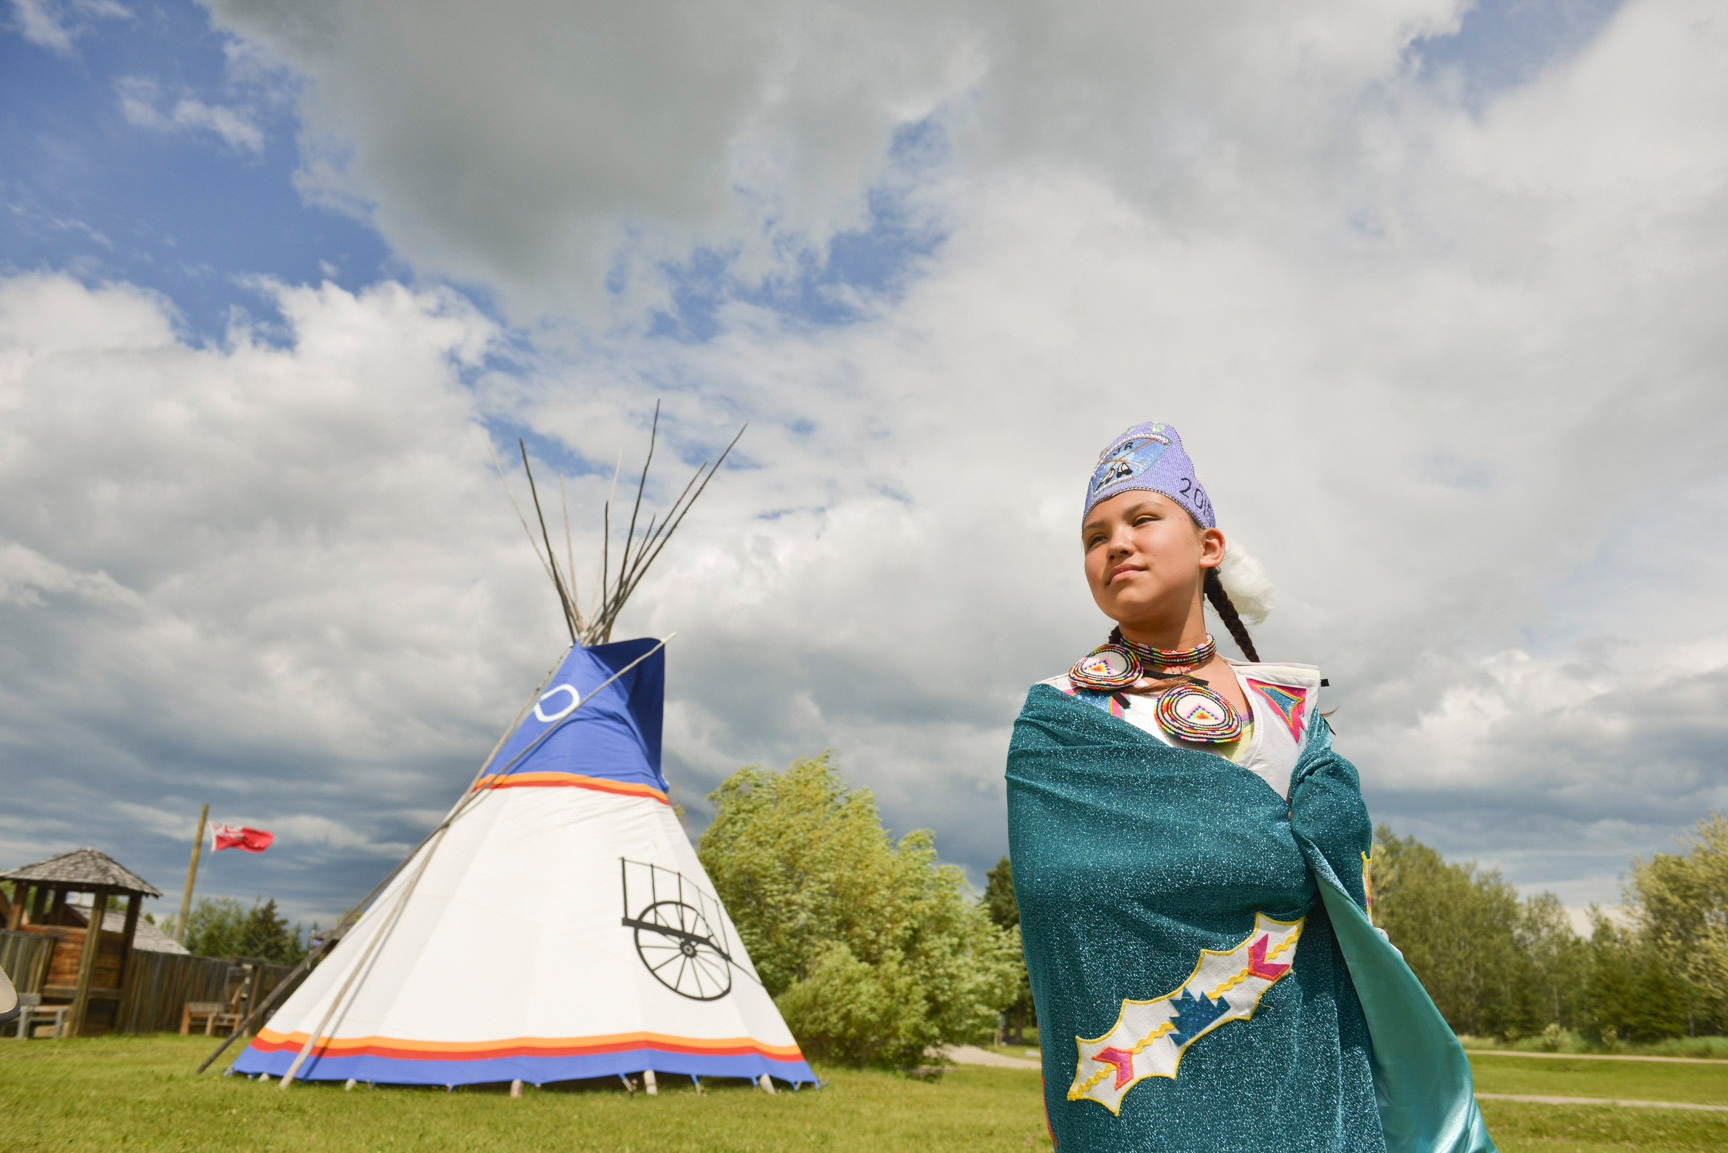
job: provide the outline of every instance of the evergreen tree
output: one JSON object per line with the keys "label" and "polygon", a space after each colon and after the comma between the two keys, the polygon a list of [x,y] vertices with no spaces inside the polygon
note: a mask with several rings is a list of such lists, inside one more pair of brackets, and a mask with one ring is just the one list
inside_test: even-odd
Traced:
{"label": "evergreen tree", "polygon": [[1013,885],[1011,858],[1003,855],[997,866],[986,872],[987,883],[984,895],[984,902],[994,923],[1005,929],[1017,927],[1021,921]]}
{"label": "evergreen tree", "polygon": [[200,898],[191,914],[185,944],[189,952],[202,956],[259,958],[277,964],[292,965],[306,954],[305,934],[299,925],[291,928],[277,910],[275,901],[259,896],[249,910],[233,897]]}
{"label": "evergreen tree", "polygon": [[259,958],[277,964],[290,965],[296,963],[305,953],[301,931],[297,926],[291,931],[285,918],[280,917],[273,898],[255,903],[241,926],[239,941],[239,953],[243,956]]}
{"label": "evergreen tree", "polygon": [[[1011,859],[1004,855],[996,867],[988,871],[984,902],[993,921],[1002,929],[1017,929],[1021,920],[1013,886]],[[1014,1001],[1004,1011],[1008,1044],[1025,1044],[1025,1027],[1036,1024],[1036,1014],[1023,954],[1020,958],[1018,992]]]}
{"label": "evergreen tree", "polygon": [[1688,1030],[1687,1014],[1690,1002],[1686,983],[1648,934],[1636,927],[1619,926],[1599,909],[1591,907],[1592,933],[1589,942],[1588,1011],[1587,1032],[1610,1045],[1617,1040],[1651,1041],[1684,1035]]}

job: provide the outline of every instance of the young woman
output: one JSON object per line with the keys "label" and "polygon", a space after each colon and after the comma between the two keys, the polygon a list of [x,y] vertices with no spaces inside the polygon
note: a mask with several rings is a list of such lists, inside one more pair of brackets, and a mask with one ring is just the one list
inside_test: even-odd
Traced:
{"label": "young woman", "polygon": [[[1104,450],[1088,486],[1080,525],[1086,578],[1098,607],[1117,624],[1106,643],[1031,691],[1015,729],[1008,762],[1010,851],[1042,1046],[1047,1114],[1058,1147],[1073,1151],[1227,1150],[1474,1153],[1494,1149],[1475,1107],[1464,1053],[1406,965],[1366,919],[1371,828],[1354,767],[1331,750],[1330,729],[1318,711],[1319,671],[1310,665],[1263,663],[1218,574],[1228,545],[1174,428],[1150,422],[1128,429]],[[1203,606],[1209,601],[1248,663],[1225,660],[1207,630]]]}

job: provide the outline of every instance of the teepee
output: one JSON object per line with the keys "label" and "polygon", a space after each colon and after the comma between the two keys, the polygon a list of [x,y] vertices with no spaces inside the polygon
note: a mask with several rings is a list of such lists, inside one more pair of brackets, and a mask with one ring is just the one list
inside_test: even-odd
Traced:
{"label": "teepee", "polygon": [[556,557],[530,470],[528,477],[541,534],[529,534],[556,587],[573,644],[528,702],[449,815],[341,928],[324,956],[234,1063],[235,1072],[299,1079],[446,1085],[512,1081],[535,1083],[654,1072],[798,1083],[816,1080],[761,981],[671,806],[661,766],[665,641],[608,641],[619,610],[722,461],[704,464],[666,515],[635,531],[649,467],[645,466],[616,570],[606,545],[593,607],[578,611],[573,566]]}

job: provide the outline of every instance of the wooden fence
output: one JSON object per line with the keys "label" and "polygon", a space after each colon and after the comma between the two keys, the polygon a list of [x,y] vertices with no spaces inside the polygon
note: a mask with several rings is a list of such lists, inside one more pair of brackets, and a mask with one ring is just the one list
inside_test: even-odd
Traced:
{"label": "wooden fence", "polygon": [[234,1003],[242,1014],[270,993],[290,971],[289,967],[250,960],[245,968],[237,961],[198,956],[136,951],[115,1025],[117,1032],[157,1032],[178,1031],[185,1003],[193,1001]]}
{"label": "wooden fence", "polygon": [[56,942],[54,937],[0,928],[0,967],[20,993],[39,993],[45,984]]}
{"label": "wooden fence", "polygon": [[[133,953],[126,982],[112,1024],[113,1031],[134,1033],[177,1031],[187,1001],[233,1002],[242,1013],[271,993],[290,971],[289,967],[258,961],[245,961],[137,950]],[[47,982],[57,938],[51,934],[0,929],[0,965],[20,993],[40,993]]]}

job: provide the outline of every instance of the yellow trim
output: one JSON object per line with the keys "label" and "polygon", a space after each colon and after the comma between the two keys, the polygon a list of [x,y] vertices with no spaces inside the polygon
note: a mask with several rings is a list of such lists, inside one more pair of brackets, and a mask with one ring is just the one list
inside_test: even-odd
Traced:
{"label": "yellow trim", "polygon": [[1371,860],[1369,852],[1361,852],[1362,866],[1362,877],[1365,901],[1365,911],[1372,925],[1373,903],[1371,881]]}
{"label": "yellow trim", "polygon": [[[1124,999],[1115,1022],[1105,1033],[1093,1038],[1076,1037],[1077,1070],[1088,1058],[1083,1046],[1100,1044],[1122,1027],[1128,1006],[1148,1006],[1173,1000],[1194,981],[1208,956],[1220,957],[1230,955],[1249,945],[1263,932],[1261,922],[1297,930],[1268,953],[1268,960],[1281,953],[1300,938],[1306,916],[1285,922],[1257,912],[1255,924],[1249,935],[1232,948],[1224,950],[1203,949],[1188,977],[1169,993],[1147,1000]],[[1218,1018],[1182,1042],[1177,1049],[1176,1064],[1169,1073],[1157,1072],[1136,1075],[1123,1087],[1115,1105],[1087,1096],[1088,1092],[1115,1069],[1109,1064],[1085,1082],[1076,1081],[1067,1092],[1067,1100],[1091,1099],[1119,1116],[1121,1102],[1129,1091],[1141,1081],[1154,1077],[1176,1078],[1185,1050],[1196,1040],[1229,1021],[1251,1019],[1265,993],[1288,973],[1289,969],[1267,982],[1243,1017]],[[1174,1021],[1166,1020],[1133,1047],[1131,1053],[1136,1054],[1152,1041],[1175,1029]],[[1245,970],[1218,991],[1240,981],[1247,974]],[[1209,999],[1217,999],[1216,992]]]}
{"label": "yellow trim", "polygon": [[[1251,974],[1253,966],[1248,966],[1216,988],[1208,995],[1208,999],[1215,1000]],[[1265,960],[1270,962],[1300,938],[1300,930],[1287,937],[1267,953]]]}

